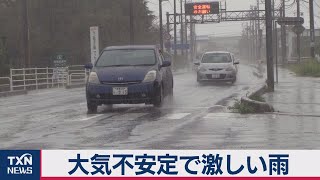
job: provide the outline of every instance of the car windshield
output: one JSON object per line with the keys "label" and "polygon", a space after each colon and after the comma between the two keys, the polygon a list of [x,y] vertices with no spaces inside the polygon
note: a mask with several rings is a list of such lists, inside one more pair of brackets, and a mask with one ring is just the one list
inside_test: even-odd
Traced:
{"label": "car windshield", "polygon": [[225,53],[209,53],[204,55],[201,62],[204,63],[228,63],[232,62],[230,55],[231,54]]}
{"label": "car windshield", "polygon": [[126,49],[124,50],[108,50],[104,51],[98,60],[96,64],[96,67],[100,67],[119,66],[134,66],[145,65],[143,66],[153,65],[156,63],[155,52],[154,50],[147,50],[143,49],[143,50],[130,49]]}

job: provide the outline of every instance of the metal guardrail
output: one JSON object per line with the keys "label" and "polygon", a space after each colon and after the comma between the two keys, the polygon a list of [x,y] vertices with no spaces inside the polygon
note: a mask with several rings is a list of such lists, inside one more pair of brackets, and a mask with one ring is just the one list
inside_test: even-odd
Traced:
{"label": "metal guardrail", "polygon": [[[88,76],[89,71],[85,70],[83,65],[75,65],[60,69],[58,68],[30,68],[14,69],[10,69],[10,77],[0,77],[0,92],[4,92],[20,90],[33,90],[49,88],[55,88],[66,87],[67,85],[78,84],[85,84]],[[2,83],[2,81],[6,81],[7,79],[8,83]]]}
{"label": "metal guardrail", "polygon": [[[11,86],[12,88],[11,83],[12,82],[10,77],[0,77],[0,92],[5,91],[9,91],[7,90],[11,91]],[[2,83],[3,79],[4,81],[8,80],[8,84]]]}

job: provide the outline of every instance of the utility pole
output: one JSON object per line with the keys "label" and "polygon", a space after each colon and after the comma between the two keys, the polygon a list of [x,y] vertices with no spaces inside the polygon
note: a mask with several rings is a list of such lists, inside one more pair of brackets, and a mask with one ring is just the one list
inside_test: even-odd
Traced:
{"label": "utility pole", "polygon": [[[187,45],[188,43],[188,25],[187,16],[185,12],[185,41]],[[186,56],[188,59],[189,54],[188,49],[186,51]],[[185,7],[186,5],[186,0],[184,1]]]}
{"label": "utility pole", "polygon": [[191,23],[190,21],[190,49],[191,57],[191,61],[193,61],[195,56],[195,47],[194,49],[195,45],[195,41],[194,43],[195,38],[194,35],[195,35],[194,33],[195,29],[194,29],[195,27],[193,23],[192,24],[193,18],[191,15],[190,19]]}
{"label": "utility pole", "polygon": [[[257,60],[258,50],[257,52],[258,48],[257,48],[258,46],[258,24],[257,26],[258,22],[255,18],[254,23],[254,58],[255,62]],[[257,7],[255,5],[254,9],[255,11],[254,15],[256,19],[257,16]]]}
{"label": "utility pole", "polygon": [[[253,47],[254,49],[253,44],[253,34],[252,36],[253,32],[253,20],[250,20],[250,34],[249,32],[250,36],[250,59],[252,62],[254,58],[253,57]],[[252,5],[250,8],[251,13],[250,14],[251,18],[253,16]]]}
{"label": "utility pole", "polygon": [[[252,59],[254,63],[255,61],[255,20],[252,20],[251,27],[251,47]],[[255,15],[254,12],[254,8],[252,5],[251,10],[251,14],[254,18]]]}
{"label": "utility pole", "polygon": [[274,71],[273,56],[272,37],[273,39],[272,25],[273,20],[272,9],[272,5],[271,0],[265,0],[265,7],[266,13],[265,11],[266,17],[266,47],[267,65],[267,77],[268,77],[267,81],[268,87],[270,91],[274,91]]}
{"label": "utility pole", "polygon": [[250,27],[247,22],[246,26],[247,24],[246,31],[247,42],[246,46],[248,51],[247,54],[247,58],[250,59],[251,54],[250,47],[251,49],[250,36],[249,30],[250,32]]}
{"label": "utility pole", "polygon": [[25,63],[25,67],[29,67],[31,66],[30,49],[30,37],[29,20],[29,15],[28,4],[28,0],[22,0],[23,16],[23,23],[24,41],[24,49]]}
{"label": "utility pole", "polygon": [[177,24],[176,17],[177,11],[176,13],[177,9],[176,4],[176,0],[174,0],[174,56],[176,59],[177,55],[177,47],[176,49],[177,43]]}
{"label": "utility pole", "polygon": [[[297,35],[297,46],[298,60],[299,64],[301,61],[301,50],[300,46],[302,45],[300,45],[301,37],[299,33]],[[297,16],[299,19],[301,15],[300,12],[300,0],[297,0]]]}
{"label": "utility pole", "polygon": [[133,10],[133,0],[129,0],[129,4],[130,8],[129,7],[130,11],[130,45],[133,45],[134,43],[134,21],[133,23],[134,19],[133,15],[134,17]]}
{"label": "utility pole", "polygon": [[[167,30],[167,33],[170,34],[170,24],[169,19],[170,21],[169,16],[169,12],[166,13],[167,24],[167,28],[166,26]],[[171,47],[170,47],[166,49],[170,52],[168,53],[171,53]],[[168,40],[170,43],[171,45],[171,40],[172,39]]]}
{"label": "utility pole", "polygon": [[[285,25],[281,25],[281,41],[282,57],[282,62],[283,64],[287,63],[287,44],[286,40],[287,42],[286,33],[286,27]],[[284,18],[286,17],[286,9],[285,4],[286,0],[282,0],[282,10],[281,17]]]}
{"label": "utility pole", "polygon": [[314,24],[315,26],[314,21],[314,0],[309,0],[309,4],[310,20],[310,35],[311,45],[310,43],[311,51],[311,57],[315,58],[315,29]]}
{"label": "utility pole", "polygon": [[160,47],[162,51],[164,50],[163,35],[163,29],[162,14],[162,0],[159,0],[159,18],[160,24],[159,22],[160,26]]}
{"label": "utility pole", "polygon": [[[184,27],[183,20],[183,0],[180,0],[180,24],[181,24],[180,28],[181,36],[180,34],[181,45],[184,44],[184,30],[183,25]],[[181,53],[183,55],[184,55],[184,51],[182,48]]]}
{"label": "utility pole", "polygon": [[261,56],[262,40],[262,34],[260,34],[260,28],[261,30],[260,23],[260,0],[257,0],[257,8],[258,12],[257,15],[258,19],[257,30],[258,34],[257,47],[257,56],[258,60],[261,60]]}

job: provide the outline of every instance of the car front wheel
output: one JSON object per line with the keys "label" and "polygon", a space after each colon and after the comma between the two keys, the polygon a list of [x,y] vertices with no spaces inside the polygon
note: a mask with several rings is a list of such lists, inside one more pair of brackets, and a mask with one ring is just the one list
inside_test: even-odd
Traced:
{"label": "car front wheel", "polygon": [[164,95],[163,91],[163,87],[161,86],[156,94],[156,97],[155,97],[153,105],[156,107],[161,107],[163,102]]}
{"label": "car front wheel", "polygon": [[95,103],[87,101],[89,102],[87,102],[88,114],[98,113],[97,112],[98,105]]}
{"label": "car front wheel", "polygon": [[230,82],[233,84],[236,82],[237,78],[236,77]]}

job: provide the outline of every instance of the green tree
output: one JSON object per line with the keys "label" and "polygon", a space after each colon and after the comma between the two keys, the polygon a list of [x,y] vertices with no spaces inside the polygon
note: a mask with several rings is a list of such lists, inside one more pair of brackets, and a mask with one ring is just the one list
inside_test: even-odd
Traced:
{"label": "green tree", "polygon": [[[146,0],[28,0],[28,4],[30,28],[31,59],[33,66],[47,66],[51,64],[51,57],[57,53],[64,53],[67,57],[70,64],[83,64],[90,60],[90,47],[89,26],[99,26],[100,30],[100,48],[113,45],[124,45],[129,44],[129,1],[134,1],[134,22],[135,44],[158,44],[158,27],[154,27],[154,21],[155,17],[148,8]],[[22,0],[16,0],[16,3],[9,7],[0,6],[0,34],[4,34],[8,36],[8,45],[9,55],[17,65],[24,64],[23,27],[22,8],[21,4]]]}

